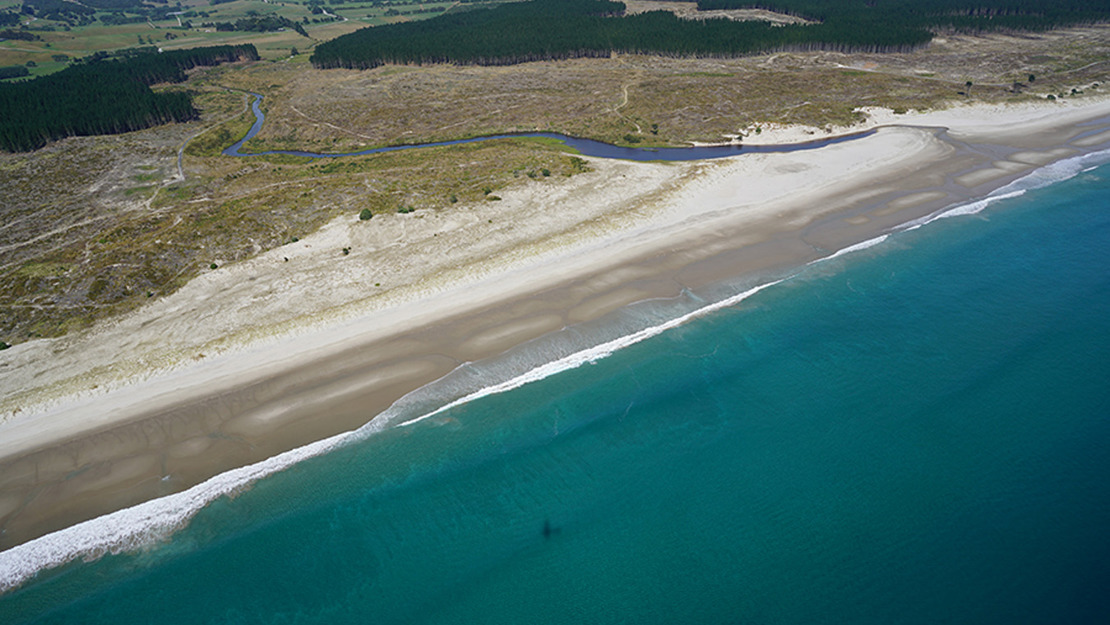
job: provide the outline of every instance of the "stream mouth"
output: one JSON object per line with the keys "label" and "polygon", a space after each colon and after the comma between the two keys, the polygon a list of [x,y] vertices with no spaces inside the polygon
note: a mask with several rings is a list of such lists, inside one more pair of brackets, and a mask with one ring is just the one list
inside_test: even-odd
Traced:
{"label": "stream mouth", "polygon": [[241,152],[244,143],[255,137],[264,125],[265,116],[260,107],[263,96],[252,92],[253,99],[251,106],[255,121],[245,136],[223,151],[226,156],[244,157],[268,155],[286,155],[313,158],[333,158],[365,155],[429,147],[438,147],[514,138],[544,138],[557,140],[581,155],[600,158],[639,161],[688,161],[721,158],[750,153],[785,153],[816,149],[829,145],[867,137],[875,133],[875,129],[824,139],[792,144],[746,146],[739,144],[731,144],[710,146],[643,148],[618,146],[594,140],[547,132],[502,134],[447,141],[389,146],[344,153],[324,153],[295,150],[271,150],[259,152]]}

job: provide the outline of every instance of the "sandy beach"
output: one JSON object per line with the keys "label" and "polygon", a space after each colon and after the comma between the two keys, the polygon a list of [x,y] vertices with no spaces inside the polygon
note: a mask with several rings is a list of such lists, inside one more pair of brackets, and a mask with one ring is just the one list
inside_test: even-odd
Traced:
{"label": "sandy beach", "polygon": [[[814,150],[682,163],[639,163],[590,159],[591,171],[551,185],[525,180],[502,194],[503,200],[444,211],[375,217],[368,225],[348,216],[301,240],[202,276],[175,293],[122,318],[64,338],[28,342],[0,352],[0,550],[107,512],[188,488],[214,475],[364,425],[400,398],[467,363],[496,356],[516,345],[576,324],[594,321],[634,301],[714,291],[724,282],[753,284],[950,207],[982,197],[1029,172],[1061,159],[1110,148],[1110,100],[1086,99],[1019,106],[968,106],[927,113],[868,111],[872,135]],[[783,128],[760,133],[761,143],[812,138],[804,129]]]}

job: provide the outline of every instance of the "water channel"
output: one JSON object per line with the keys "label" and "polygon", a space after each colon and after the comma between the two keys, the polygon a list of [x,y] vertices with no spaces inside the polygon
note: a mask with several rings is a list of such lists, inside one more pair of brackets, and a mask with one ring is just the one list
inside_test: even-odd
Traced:
{"label": "water channel", "polygon": [[510,138],[540,137],[558,140],[573,150],[585,156],[638,161],[679,161],[700,160],[726,157],[749,153],[784,153],[815,149],[828,145],[858,139],[875,133],[874,129],[827,139],[791,144],[769,145],[740,145],[734,144],[713,146],[644,148],[618,146],[593,140],[546,132],[506,134],[494,135],[447,141],[389,146],[344,153],[323,153],[295,150],[269,150],[255,153],[240,151],[244,143],[255,137],[264,125],[265,116],[260,107],[263,96],[251,92],[253,99],[251,109],[255,117],[255,122],[244,137],[222,152],[228,156],[244,157],[276,154],[317,158],[331,158],[366,155],[427,147],[447,146]]}

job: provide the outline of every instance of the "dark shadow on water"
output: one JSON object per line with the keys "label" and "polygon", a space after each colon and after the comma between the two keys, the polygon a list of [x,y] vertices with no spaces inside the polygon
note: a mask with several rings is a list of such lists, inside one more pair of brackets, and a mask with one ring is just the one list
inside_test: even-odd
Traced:
{"label": "dark shadow on water", "polygon": [[545,539],[549,539],[561,532],[561,528],[552,526],[549,519],[545,519],[543,528],[542,532]]}

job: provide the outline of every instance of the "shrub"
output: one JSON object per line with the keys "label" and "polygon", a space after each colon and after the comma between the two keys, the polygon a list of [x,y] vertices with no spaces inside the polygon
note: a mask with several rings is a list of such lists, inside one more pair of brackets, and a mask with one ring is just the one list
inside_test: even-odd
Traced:
{"label": "shrub", "polygon": [[30,72],[25,66],[4,66],[0,68],[0,80],[10,78],[15,78],[29,76]]}
{"label": "shrub", "polygon": [[569,164],[572,172],[565,174],[568,176],[578,173],[590,171],[587,161],[581,158],[573,156],[569,158]]}
{"label": "shrub", "polygon": [[368,208],[364,208],[359,214],[359,219],[364,221],[371,219],[373,215],[372,211]]}

